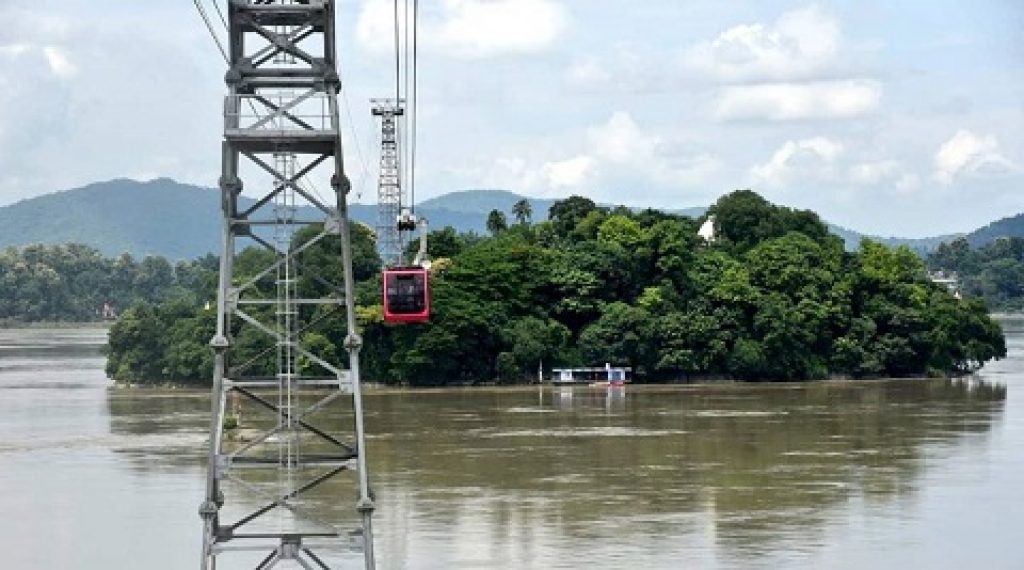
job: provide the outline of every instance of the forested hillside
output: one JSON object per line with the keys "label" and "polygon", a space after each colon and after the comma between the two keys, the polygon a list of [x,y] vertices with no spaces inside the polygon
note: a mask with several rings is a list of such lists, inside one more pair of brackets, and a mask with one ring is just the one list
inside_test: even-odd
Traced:
{"label": "forested hillside", "polygon": [[1001,219],[972,232],[966,236],[968,242],[972,247],[979,248],[986,246],[1001,238],[1024,238],[1024,213]]}
{"label": "forested hillside", "polygon": [[[958,301],[944,288],[929,282],[921,259],[907,248],[892,249],[869,241],[850,254],[815,213],[773,206],[752,191],[739,191],[722,198],[709,210],[717,219],[719,239],[708,245],[697,236],[699,220],[660,212],[600,207],[578,196],[552,204],[548,221],[534,224],[526,220],[490,224],[494,235],[483,239],[445,230],[432,234],[434,316],[430,324],[397,326],[382,323],[379,273],[373,255],[372,235],[363,228],[353,239],[367,262],[357,268],[359,314],[364,340],[364,374],[373,381],[419,385],[488,382],[518,382],[535,374],[537,366],[619,364],[633,366],[640,380],[666,381],[718,374],[746,380],[804,380],[839,374],[853,377],[904,376],[965,372],[1006,354],[1002,333],[980,300]],[[107,371],[116,380],[135,382],[209,382],[211,355],[206,343],[212,334],[213,313],[178,297],[162,304],[143,303],[126,312],[112,330]],[[301,339],[341,360],[343,329],[337,314],[306,315],[319,323]],[[271,347],[261,335],[244,327],[233,331],[239,361],[256,360]],[[325,251],[309,250],[301,262],[336,277],[335,244],[324,241]],[[264,254],[249,250],[241,254],[237,266],[244,274],[247,257]],[[322,293],[314,281],[301,285],[306,295]],[[273,362],[268,357],[261,365],[272,374]]]}
{"label": "forested hillside", "polygon": [[1004,311],[1024,311],[1024,237],[1003,237],[976,249],[971,246],[969,239],[963,238],[941,246],[929,257],[927,262],[930,269],[947,273],[955,273],[960,281],[962,291],[965,295],[984,299],[992,309]]}

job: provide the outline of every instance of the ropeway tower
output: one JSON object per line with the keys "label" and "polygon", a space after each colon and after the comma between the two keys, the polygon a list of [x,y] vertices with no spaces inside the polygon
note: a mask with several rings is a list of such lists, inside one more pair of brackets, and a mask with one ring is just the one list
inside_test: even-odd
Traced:
{"label": "ropeway tower", "polygon": [[[336,64],[334,0],[229,0],[227,20],[230,43],[221,179],[223,226],[216,331],[213,341],[214,363],[209,459],[205,498],[199,509],[203,521],[202,568],[306,568],[375,567],[371,518],[374,509],[368,478],[359,369],[360,338],[356,330],[352,250],[346,198],[351,186],[344,171],[338,101],[341,86]],[[343,352],[324,342],[323,323],[345,327]],[[253,244],[266,253],[247,257],[245,270],[236,273],[235,255],[240,244]],[[336,255],[337,264],[320,274],[310,261],[312,255],[321,260]],[[331,180],[331,195],[325,200],[309,179]],[[239,200],[244,181],[247,195],[256,197],[256,202],[244,208]]]}
{"label": "ropeway tower", "polygon": [[399,123],[404,114],[403,100],[398,99],[375,99],[371,101],[373,115],[381,119],[381,140],[380,165],[378,183],[378,219],[376,229],[378,252],[385,267],[400,265],[404,247],[400,225],[402,213],[403,194],[401,152],[399,145]]}

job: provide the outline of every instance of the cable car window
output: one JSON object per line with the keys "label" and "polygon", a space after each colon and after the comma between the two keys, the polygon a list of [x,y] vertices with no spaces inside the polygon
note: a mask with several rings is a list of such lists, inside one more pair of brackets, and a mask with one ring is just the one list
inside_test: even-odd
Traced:
{"label": "cable car window", "polygon": [[389,312],[396,314],[419,314],[424,312],[426,308],[426,301],[425,276],[421,274],[393,274],[387,276],[387,302]]}

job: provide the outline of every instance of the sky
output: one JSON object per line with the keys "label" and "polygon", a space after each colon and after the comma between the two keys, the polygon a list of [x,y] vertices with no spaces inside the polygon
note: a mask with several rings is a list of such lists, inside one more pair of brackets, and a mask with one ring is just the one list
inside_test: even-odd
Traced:
{"label": "sky", "polygon": [[[872,234],[917,237],[967,231],[1024,209],[1024,3],[1019,0],[863,0],[813,3],[765,0],[422,0],[420,11],[418,200],[461,189],[496,188],[547,199],[579,194],[607,203],[674,208],[707,205],[734,188],[752,188],[776,203],[815,210],[834,223]],[[0,205],[109,178],[168,178],[213,187],[219,175],[224,64],[190,0],[0,0]],[[374,200],[378,136],[368,100],[393,93],[392,0],[338,0],[338,37],[346,104],[346,163],[361,202]]]}

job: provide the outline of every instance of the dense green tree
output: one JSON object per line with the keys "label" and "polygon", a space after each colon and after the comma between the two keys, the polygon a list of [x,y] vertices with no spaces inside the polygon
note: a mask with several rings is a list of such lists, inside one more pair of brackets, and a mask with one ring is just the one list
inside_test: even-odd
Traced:
{"label": "dense green tree", "polygon": [[106,350],[108,357],[106,364],[106,372],[109,377],[121,381],[130,381],[142,379],[158,379],[163,377],[160,361],[164,358],[158,342],[164,331],[164,323],[156,316],[154,307],[147,304],[138,304],[125,311],[120,317],[116,326],[111,329]]}
{"label": "dense green tree", "polygon": [[776,206],[750,190],[738,190],[719,199],[708,211],[708,215],[715,216],[717,229],[720,242],[735,252],[744,252],[764,240],[794,232],[802,233],[815,241],[824,241],[830,238],[839,239],[829,233],[827,227],[815,213]]}
{"label": "dense green tree", "polygon": [[640,374],[649,373],[651,368],[651,356],[652,316],[642,308],[632,307],[620,301],[606,305],[599,318],[580,333],[579,350],[588,365],[596,366],[608,363],[627,364]]}
{"label": "dense green tree", "polygon": [[618,245],[629,250],[634,249],[641,245],[644,238],[644,233],[642,227],[630,217],[623,215],[612,215],[605,219],[598,230],[598,241],[605,243]]}
{"label": "dense green tree", "polygon": [[521,377],[529,377],[542,363],[549,366],[564,363],[571,339],[571,331],[565,326],[553,320],[529,316],[517,319],[508,324],[503,331],[503,340],[513,358],[514,365]]}
{"label": "dense green tree", "polygon": [[567,199],[559,201],[552,205],[549,210],[549,218],[557,234],[561,236],[567,236],[589,215],[599,210],[596,204],[588,198],[580,196],[573,196]]}
{"label": "dense green tree", "polygon": [[[432,231],[428,234],[428,253],[431,259],[448,258],[452,258],[460,254],[465,249],[471,245],[471,243],[466,236],[460,236],[453,226],[447,226],[440,230]],[[419,249],[419,244],[414,242],[410,244],[410,254]]]}
{"label": "dense green tree", "polygon": [[980,262],[978,254],[972,249],[966,238],[960,237],[949,243],[942,243],[929,258],[929,266],[934,269],[954,272],[975,273],[979,268]]}
{"label": "dense green tree", "polygon": [[726,308],[704,310],[694,309],[688,312],[674,311],[659,317],[653,330],[654,365],[658,375],[674,378],[682,376],[706,374],[725,374],[725,362],[736,336],[734,325],[736,315]]}

